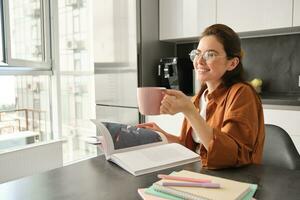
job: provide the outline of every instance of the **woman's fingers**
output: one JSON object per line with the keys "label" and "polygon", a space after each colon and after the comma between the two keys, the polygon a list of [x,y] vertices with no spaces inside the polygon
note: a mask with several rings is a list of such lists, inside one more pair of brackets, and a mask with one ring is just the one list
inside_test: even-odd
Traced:
{"label": "woman's fingers", "polygon": [[150,129],[154,128],[155,125],[154,124],[150,122],[151,123],[142,123],[135,126],[138,128],[146,128]]}
{"label": "woman's fingers", "polygon": [[[173,114],[171,115],[178,113],[176,112],[180,112],[179,107],[181,95],[177,93],[179,92],[175,90],[169,90],[167,91],[172,91],[168,93],[170,94],[165,94],[165,95],[161,103],[160,113],[161,112],[163,114]],[[171,95],[171,94],[171,93],[176,95],[177,96]]]}
{"label": "woman's fingers", "polygon": [[168,107],[162,106],[160,108],[160,113],[163,114],[171,114],[171,115],[175,114],[175,113],[171,111]]}
{"label": "woman's fingers", "polygon": [[176,106],[177,105],[175,101],[174,103],[174,100],[170,98],[167,98],[163,100],[161,105],[160,110],[161,114],[170,114],[172,115],[177,113],[178,112]]}
{"label": "woman's fingers", "polygon": [[171,89],[166,89],[168,90],[164,90],[163,92],[168,95],[176,97],[181,97],[185,95],[181,92],[182,91]]}
{"label": "woman's fingers", "polygon": [[137,127],[146,126],[153,126],[153,123],[151,122],[147,122],[149,123],[145,123],[137,124]]}
{"label": "woman's fingers", "polygon": [[152,130],[162,132],[164,131],[154,122],[149,122],[145,123],[139,124],[135,127],[148,129]]}
{"label": "woman's fingers", "polygon": [[173,102],[171,98],[170,99],[168,95],[168,98],[167,96],[162,100],[161,105],[162,105],[166,107],[171,107],[174,102]]}

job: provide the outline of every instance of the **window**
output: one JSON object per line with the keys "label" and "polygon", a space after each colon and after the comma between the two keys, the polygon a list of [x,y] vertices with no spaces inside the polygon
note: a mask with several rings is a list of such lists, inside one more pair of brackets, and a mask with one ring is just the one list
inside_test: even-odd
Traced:
{"label": "window", "polygon": [[[44,0],[5,0],[1,1],[0,18],[1,16],[0,46],[0,60],[8,64],[4,66],[0,64],[0,92],[1,96],[0,101],[0,149],[8,148],[53,139],[51,111],[51,76],[49,42],[49,26],[44,25],[48,14],[49,8],[48,1]],[[43,69],[38,70],[34,68]]]}
{"label": "window", "polygon": [[0,65],[6,64],[4,62],[3,48],[4,46],[3,42],[4,40],[2,32],[3,32],[3,19],[2,4],[2,0],[0,3]]}
{"label": "window", "polygon": [[91,49],[92,45],[91,22],[92,18],[91,7],[91,1],[79,0],[58,1],[58,21],[59,31],[58,35],[59,45],[59,69],[56,73],[60,75],[60,96],[62,119],[62,136],[66,141],[63,146],[63,157],[64,163],[66,163],[96,155],[97,151],[96,147],[85,142],[85,138],[90,135],[96,135],[96,128],[90,120],[91,119],[95,118],[95,97],[94,74],[94,64],[92,58],[92,53]]}
{"label": "window", "polygon": [[50,41],[49,32],[49,19],[48,15],[49,7],[49,2],[46,0],[4,0],[4,8],[7,42],[7,63],[12,66],[24,66],[32,68],[46,68],[50,69],[50,56],[49,45]]}
{"label": "window", "polygon": [[[94,64],[92,60],[92,35],[90,29],[91,23],[91,1],[83,0],[66,0],[62,1],[56,0],[51,1],[47,0],[3,0],[3,20],[5,29],[4,40],[7,48],[3,48],[3,60],[7,62],[7,67],[0,66],[0,89],[1,95],[0,102],[0,148],[8,148],[51,139],[61,137],[66,140],[63,144],[63,158],[65,164],[91,156],[95,156],[98,148],[85,142],[87,135],[96,135],[96,129],[90,119],[95,117]],[[2,143],[1,139],[10,137],[9,142]],[[52,43],[50,48],[50,23],[52,33],[51,38]],[[53,21],[50,22],[50,6],[52,6],[51,12]],[[23,134],[21,139],[15,139],[25,132],[30,134]],[[51,63],[50,55],[55,62]]]}
{"label": "window", "polygon": [[30,75],[19,75],[15,76],[9,75],[11,76],[0,76],[0,91],[1,95],[0,102],[0,150],[2,149],[29,144],[35,142],[46,141],[52,139],[50,107],[50,93],[49,89],[50,81],[49,76],[43,75],[34,76]]}

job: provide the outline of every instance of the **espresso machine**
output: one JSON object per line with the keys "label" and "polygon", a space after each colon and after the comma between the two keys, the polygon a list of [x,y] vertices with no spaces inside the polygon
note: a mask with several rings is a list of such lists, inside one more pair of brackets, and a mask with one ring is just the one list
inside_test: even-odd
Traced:
{"label": "espresso machine", "polygon": [[167,57],[169,58],[161,58],[158,66],[158,70],[159,86],[168,88],[169,89],[173,89],[180,90],[187,95],[193,95],[193,65],[189,58]]}

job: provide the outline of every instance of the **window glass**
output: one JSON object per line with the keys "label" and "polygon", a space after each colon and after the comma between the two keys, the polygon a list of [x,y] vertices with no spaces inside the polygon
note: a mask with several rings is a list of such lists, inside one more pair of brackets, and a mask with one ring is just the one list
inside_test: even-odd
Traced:
{"label": "window glass", "polygon": [[43,29],[42,22],[43,12],[41,0],[9,0],[9,8],[10,44],[10,51],[12,59],[18,59],[34,61],[43,61],[45,56],[44,57],[43,33]]}
{"label": "window glass", "polygon": [[93,71],[94,67],[91,61],[90,43],[92,38],[90,26],[90,21],[89,4],[92,1],[77,0],[75,1],[58,1],[59,7],[59,25],[60,55],[60,70],[65,72],[68,71],[72,72],[85,71]]}
{"label": "window glass", "polygon": [[136,68],[136,58],[137,53],[136,46],[136,42],[137,38],[136,33],[136,2],[131,0],[116,0],[112,1],[104,0],[93,1],[94,13],[93,24],[94,22],[94,33],[101,34],[97,37],[94,37],[94,58],[95,63],[131,63],[135,65],[134,68]]}
{"label": "window glass", "polygon": [[97,153],[97,148],[93,145],[87,143],[85,139],[89,136],[96,135],[96,129],[94,124],[89,120],[95,118],[95,97],[94,74],[94,65],[92,59],[91,43],[93,38],[91,32],[91,18],[90,3],[93,1],[75,0],[73,1],[58,1],[59,35],[59,55],[60,65],[59,69],[61,87],[60,92],[62,112],[62,137],[67,140],[63,145],[63,159],[64,163],[67,163],[82,159],[91,156],[95,156]]}
{"label": "window glass", "polygon": [[3,62],[4,61],[3,56],[3,46],[2,35],[2,31],[0,26],[0,62]]}
{"label": "window glass", "polygon": [[50,77],[45,75],[34,76],[30,75],[22,76],[0,76],[0,91],[1,95],[0,102],[0,150],[3,149],[24,145],[36,142],[51,140],[52,136],[50,114],[50,101],[49,103],[50,96],[49,89]]}

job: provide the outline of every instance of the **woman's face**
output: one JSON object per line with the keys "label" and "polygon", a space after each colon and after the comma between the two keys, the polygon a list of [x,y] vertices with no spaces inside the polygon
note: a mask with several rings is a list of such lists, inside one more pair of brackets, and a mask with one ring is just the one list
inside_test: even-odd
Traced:
{"label": "woman's face", "polygon": [[221,78],[227,70],[231,70],[231,65],[230,60],[227,60],[226,54],[223,45],[217,40],[215,36],[205,36],[200,40],[198,45],[197,50],[198,55],[195,58],[193,63],[195,70],[197,79],[202,82],[211,83],[217,84],[221,82]]}

